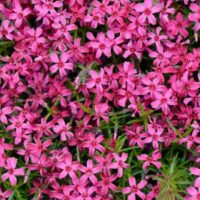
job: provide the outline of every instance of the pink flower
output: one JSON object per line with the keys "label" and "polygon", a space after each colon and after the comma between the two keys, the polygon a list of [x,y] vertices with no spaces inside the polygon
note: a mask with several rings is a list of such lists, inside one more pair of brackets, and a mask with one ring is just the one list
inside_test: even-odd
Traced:
{"label": "pink flower", "polygon": [[160,48],[161,44],[162,41],[167,39],[167,36],[163,34],[162,36],[160,33],[162,29],[163,28],[159,27],[157,28],[156,29],[156,33],[150,32],[148,35],[148,36],[150,39],[148,41],[148,45],[156,44],[156,46],[159,46]]}
{"label": "pink flower", "polygon": [[52,121],[48,122],[47,122],[46,118],[41,118],[41,122],[39,124],[35,124],[33,128],[36,132],[37,131],[38,134],[37,135],[40,139],[43,135],[44,134],[48,136],[52,136],[53,134],[51,130],[52,126],[53,128],[53,123]]}
{"label": "pink flower", "polygon": [[155,98],[155,99],[151,104],[151,106],[157,110],[161,108],[164,113],[167,114],[171,111],[170,110],[169,106],[172,105],[177,105],[177,103],[175,99],[172,99],[172,93],[173,93],[172,89],[168,89],[170,90],[167,90],[164,94],[157,92],[154,94]]}
{"label": "pink flower", "polygon": [[150,156],[149,156],[146,154],[142,154],[138,156],[137,155],[138,160],[146,161],[143,163],[143,169],[146,170],[151,164],[155,165],[159,170],[161,166],[161,162],[157,161],[158,160],[161,158],[161,153],[157,152],[159,151],[154,151],[152,155]]}
{"label": "pink flower", "polygon": [[7,38],[9,40],[13,40],[13,36],[14,37],[12,33],[15,29],[14,26],[10,25],[10,21],[9,20],[6,20],[2,21],[2,23],[0,27],[0,38],[6,37],[4,38]]}
{"label": "pink flower", "polygon": [[95,28],[93,29],[97,28],[98,25],[102,25],[106,23],[105,22],[103,16],[102,17],[101,13],[94,11],[92,12],[91,13],[91,14],[86,16],[85,18],[85,22],[90,23],[92,28]]}
{"label": "pink flower", "polygon": [[195,22],[195,24],[193,28],[195,33],[194,32],[195,38],[196,43],[198,40],[198,35],[197,33],[200,29],[200,13],[199,15],[200,6],[197,4],[193,3],[190,5],[190,9],[195,13],[191,13],[188,15],[188,19],[191,21]]}
{"label": "pink flower", "polygon": [[[96,39],[95,40],[96,41],[90,41],[88,45],[89,46],[94,49],[95,49],[96,53],[96,58],[100,58],[102,55],[103,54],[107,57],[111,57],[111,43],[108,38],[106,38],[105,34],[101,32],[101,33],[98,34]],[[90,32],[88,32],[87,36],[89,40],[94,40],[94,38],[93,34]]]}
{"label": "pink flower", "polygon": [[195,143],[200,144],[200,137],[198,137],[199,132],[196,128],[192,133],[192,135],[188,135],[184,138],[182,138],[179,140],[180,144],[184,143],[185,141],[187,144],[187,149],[190,149],[192,147],[193,143]]}
{"label": "pink flower", "polygon": [[59,119],[57,123],[59,124],[57,126],[56,124],[53,128],[53,130],[57,133],[61,135],[61,139],[62,141],[66,141],[68,137],[69,139],[72,138],[74,136],[72,132],[70,130],[71,128],[69,123],[66,124],[64,120],[63,119]]}
{"label": "pink flower", "polygon": [[184,199],[187,200],[199,200],[200,196],[200,186],[196,187],[198,188],[194,187],[192,187],[192,186],[188,188],[187,191],[189,195]]}
{"label": "pink flower", "polygon": [[148,134],[146,138],[144,139],[144,143],[152,143],[152,144],[154,148],[154,149],[158,149],[159,147],[158,141],[159,142],[164,142],[164,138],[160,135],[163,133],[163,129],[161,128],[160,128],[157,130],[150,128],[148,128]]}
{"label": "pink flower", "polygon": [[113,174],[111,175],[108,170],[107,172],[101,175],[101,181],[99,181],[99,185],[101,188],[101,193],[103,194],[107,194],[110,188],[111,191],[116,191],[117,189],[116,185],[113,184],[113,181],[117,179],[115,178],[117,178],[115,174]]}
{"label": "pink flower", "polygon": [[145,195],[142,191],[141,193],[141,189],[145,187],[147,183],[147,181],[146,180],[142,180],[137,184],[136,185],[136,181],[135,177],[130,177],[129,179],[129,183],[130,187],[126,187],[122,188],[122,192],[125,194],[129,194],[128,199],[129,200],[136,200],[136,195],[140,197],[140,198],[144,200],[145,199]]}
{"label": "pink flower", "polygon": [[16,175],[17,176],[23,176],[24,174],[24,169],[22,168],[15,169],[17,164],[17,159],[15,158],[7,158],[6,163],[5,169],[9,172],[4,173],[1,177],[3,181],[7,180],[8,178],[12,186],[16,185],[17,181]]}
{"label": "pink flower", "polygon": [[173,31],[171,32],[173,35],[177,35],[179,32],[183,37],[187,37],[188,35],[188,31],[185,29],[190,26],[188,25],[190,24],[189,21],[185,20],[184,19],[183,15],[179,12],[176,16],[175,20],[171,20],[169,23],[169,30]]}
{"label": "pink flower", "polygon": [[142,13],[140,17],[139,18],[139,19],[143,24],[147,18],[148,20],[148,22],[153,25],[157,24],[156,23],[156,19],[153,14],[156,13],[157,13],[162,9],[160,4],[158,4],[154,6],[153,7],[153,3],[152,0],[145,0],[143,4],[136,4],[135,6],[135,10]]}
{"label": "pink flower", "polygon": [[64,178],[68,175],[72,178],[76,177],[76,172],[78,168],[78,164],[74,162],[72,162],[72,156],[71,154],[67,154],[65,157],[64,162],[61,162],[57,164],[57,167],[62,170],[59,175],[59,179],[63,179]]}
{"label": "pink flower", "polygon": [[100,123],[100,120],[101,118],[105,120],[108,124],[109,120],[109,118],[106,113],[107,111],[108,113],[109,107],[107,103],[98,103],[100,104],[96,104],[94,107],[95,115],[94,113],[95,117],[94,115],[94,120],[97,120],[97,124],[99,127]]}
{"label": "pink flower", "polygon": [[81,177],[81,180],[82,178],[85,183],[88,179],[94,184],[97,182],[97,178],[96,178],[95,174],[99,173],[101,170],[102,169],[98,166],[94,166],[93,162],[91,161],[93,160],[87,160],[87,167],[83,166],[81,166],[80,171],[84,173]]}
{"label": "pink flower", "polygon": [[42,153],[43,152],[47,150],[47,147],[51,146],[52,143],[51,140],[47,140],[42,143],[40,139],[38,139],[34,138],[34,142],[36,143],[30,143],[28,144],[28,148],[30,151],[31,152],[37,152],[37,155],[39,158]]}
{"label": "pink flower", "polygon": [[57,30],[55,34],[55,37],[59,37],[63,36],[68,40],[66,41],[70,41],[72,40],[72,36],[70,35],[70,31],[76,30],[77,28],[78,27],[74,24],[66,24],[67,22],[68,21],[64,19],[66,18],[61,18],[60,17],[59,22],[56,22],[52,24],[52,27]]}
{"label": "pink flower", "polygon": [[190,173],[194,175],[198,176],[195,181],[195,186],[200,186],[200,169],[196,167],[191,167],[190,169]]}
{"label": "pink flower", "polygon": [[151,50],[149,50],[149,55],[151,58],[155,58],[155,60],[153,62],[154,65],[168,65],[170,61],[169,61],[172,55],[172,53],[171,52],[166,50],[164,51],[163,47],[162,45],[158,45],[156,46],[157,52],[155,52]]}
{"label": "pink flower", "polygon": [[87,83],[86,84],[87,88],[91,88],[96,87],[97,91],[98,93],[98,91],[101,92],[103,91],[103,85],[106,85],[107,83],[107,81],[104,74],[104,70],[102,69],[101,69],[100,73],[98,73],[94,70],[90,70],[89,73],[91,77]]}
{"label": "pink flower", "polygon": [[30,28],[26,28],[25,30],[28,35],[29,39],[26,40],[30,41],[30,44],[32,51],[37,52],[38,46],[42,44],[45,44],[46,40],[43,36],[42,38],[42,34],[43,30],[39,27],[35,30]]}
{"label": "pink flower", "polygon": [[140,148],[144,148],[144,141],[142,140],[145,136],[145,134],[143,132],[143,128],[142,126],[139,126],[135,127],[131,127],[133,128],[126,127],[125,129],[127,137],[128,137],[130,147],[131,146],[135,146],[137,144]]}
{"label": "pink flower", "polygon": [[100,143],[104,141],[104,139],[102,135],[100,135],[96,137],[95,138],[94,134],[91,133],[87,135],[87,140],[89,140],[85,142],[84,147],[88,148],[89,150],[89,155],[93,156],[96,150],[98,150],[103,153],[105,150],[105,149]]}
{"label": "pink flower", "polygon": [[0,110],[0,121],[3,123],[7,124],[8,123],[7,116],[5,115],[10,115],[12,111],[11,107],[5,107],[1,109]]}
{"label": "pink flower", "polygon": [[13,193],[12,189],[11,191],[10,189],[3,192],[1,188],[0,189],[0,198],[1,200],[5,200],[9,198],[9,196],[10,198]]}
{"label": "pink flower", "polygon": [[5,143],[5,139],[4,138],[0,138],[0,155],[2,152],[3,154],[5,150],[13,150],[13,145],[8,143]]}
{"label": "pink flower", "polygon": [[129,86],[133,88],[135,87],[134,79],[135,81],[135,75],[137,72],[135,68],[134,69],[134,64],[129,62],[124,62],[123,65],[119,65],[118,68],[119,68],[119,72],[118,74],[120,78],[120,82],[123,88],[127,87],[125,86]]}
{"label": "pink flower", "polygon": [[115,162],[110,166],[114,169],[117,169],[118,170],[117,177],[122,177],[123,173],[123,169],[129,168],[127,167],[130,166],[126,163],[124,162],[127,160],[128,154],[124,153],[123,152],[121,156],[120,156],[116,153],[114,153],[113,156],[116,162]]}
{"label": "pink flower", "polygon": [[23,21],[31,12],[29,8],[26,8],[23,10],[19,2],[18,2],[14,4],[16,5],[15,6],[13,10],[14,12],[9,15],[9,19],[15,20],[15,23],[16,27],[20,27]]}
{"label": "pink flower", "polygon": [[60,57],[60,59],[59,59],[57,54],[56,53],[52,53],[50,57],[52,62],[55,63],[55,64],[50,67],[50,69],[51,73],[55,73],[55,72],[59,71],[60,76],[62,77],[67,75],[66,70],[68,73],[68,71],[73,69],[73,64],[69,62],[66,61],[68,61],[70,56],[69,55],[68,53],[62,53]]}

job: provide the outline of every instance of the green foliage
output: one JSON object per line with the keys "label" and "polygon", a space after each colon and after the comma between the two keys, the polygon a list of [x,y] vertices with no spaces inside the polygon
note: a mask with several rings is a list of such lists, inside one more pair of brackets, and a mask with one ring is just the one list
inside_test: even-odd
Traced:
{"label": "green foliage", "polygon": [[160,185],[160,194],[159,192],[158,200],[183,200],[185,195],[186,188],[192,183],[190,173],[189,175],[188,166],[188,161],[184,159],[180,159],[179,155],[177,154],[173,157],[169,159],[168,163],[163,163],[163,166],[161,170],[161,174],[160,175],[152,176],[153,179],[158,181]]}

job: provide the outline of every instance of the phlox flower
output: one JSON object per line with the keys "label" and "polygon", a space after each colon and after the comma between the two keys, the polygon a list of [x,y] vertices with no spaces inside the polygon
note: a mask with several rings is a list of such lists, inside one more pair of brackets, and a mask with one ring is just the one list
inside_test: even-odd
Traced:
{"label": "phlox flower", "polygon": [[154,165],[155,165],[159,170],[161,166],[161,162],[157,161],[161,158],[161,153],[157,152],[159,151],[154,151],[152,155],[150,156],[149,156],[146,154],[142,154],[138,156],[137,155],[138,160],[140,160],[144,161],[143,165],[143,169],[146,170],[151,164]]}
{"label": "phlox flower", "polygon": [[187,190],[188,194],[185,198],[185,200],[199,200],[200,198],[200,185],[198,185],[194,187],[192,186],[190,186]]}
{"label": "phlox flower", "polygon": [[183,19],[185,18],[183,16],[180,12],[176,15],[175,20],[171,20],[169,23],[169,30],[171,30],[171,32],[173,35],[177,35],[179,32],[183,37],[187,37],[188,35],[188,31],[186,29],[189,25],[190,24],[189,21]]}
{"label": "phlox flower", "polygon": [[119,70],[118,76],[120,77],[120,82],[122,86],[122,88],[126,88],[124,87],[129,86],[133,88],[135,87],[134,79],[135,81],[135,75],[137,72],[135,68],[134,67],[134,63],[126,62],[124,62],[123,65],[120,65],[118,66]]}
{"label": "phlox flower", "polygon": [[109,190],[114,191],[118,190],[117,189],[117,186],[112,183],[116,180],[117,176],[114,174],[112,174],[108,171],[105,172],[105,173],[101,175],[101,181],[99,181],[99,185],[101,188],[101,193],[103,194],[107,194]]}
{"label": "phlox flower", "polygon": [[92,160],[87,160],[87,166],[85,167],[86,166],[81,166],[80,169],[80,171],[84,173],[81,177],[81,180],[82,178],[84,182],[88,180],[89,179],[94,185],[97,181],[97,179],[95,175],[95,174],[99,173],[101,170],[101,168],[100,167],[96,165],[96,167],[93,163]]}
{"label": "phlox flower", "polygon": [[190,173],[194,175],[198,176],[195,181],[195,185],[199,186],[200,184],[200,169],[196,167],[191,167],[190,169]]}
{"label": "phlox flower", "polygon": [[53,128],[53,130],[57,133],[61,135],[61,141],[66,141],[68,137],[69,139],[73,137],[73,133],[70,131],[71,127],[69,123],[66,124],[63,119],[59,119],[57,122],[58,125],[55,125]]}
{"label": "phlox flower", "polygon": [[113,156],[116,162],[115,161],[112,165],[111,163],[111,166],[113,169],[117,169],[118,170],[117,177],[120,177],[118,178],[122,177],[123,173],[123,169],[129,168],[127,167],[130,166],[126,163],[124,162],[127,160],[128,154],[124,153],[123,152],[121,156],[117,155],[119,154],[114,153]]}
{"label": "phlox flower", "polygon": [[21,5],[18,1],[17,3],[16,1],[15,6],[12,13],[9,15],[9,19],[11,19],[15,21],[15,23],[16,27],[20,27],[21,26],[23,22],[26,18],[31,12],[32,11],[28,8],[26,8],[23,10]]}
{"label": "phlox flower", "polygon": [[168,114],[170,111],[170,110],[169,106],[172,105],[172,106],[177,105],[177,103],[175,99],[172,99],[172,95],[173,93],[172,89],[168,89],[170,90],[167,90],[164,94],[157,92],[154,93],[155,99],[151,104],[151,106],[157,110],[161,108],[164,113]]}
{"label": "phlox flower", "polygon": [[50,69],[51,73],[55,73],[55,72],[59,71],[60,76],[62,77],[67,75],[67,72],[73,69],[73,64],[69,62],[68,61],[70,57],[68,53],[62,53],[60,57],[60,59],[56,53],[52,53],[50,56],[52,62],[55,63],[55,64],[50,67]]}
{"label": "phlox flower", "polygon": [[1,176],[1,177],[3,181],[7,180],[8,178],[12,186],[16,185],[17,184],[17,180],[16,176],[23,176],[24,174],[24,168],[20,168],[16,169],[17,161],[17,159],[12,157],[13,158],[7,158],[6,163],[5,169],[8,171]]}
{"label": "phlox flower", "polygon": [[3,20],[1,25],[0,28],[0,38],[4,38],[4,37],[8,39],[9,40],[13,40],[13,31],[15,30],[14,26],[10,25],[10,21],[8,20]]}
{"label": "phlox flower", "polygon": [[158,149],[159,147],[158,141],[159,142],[164,142],[164,138],[160,135],[163,133],[163,129],[161,128],[157,130],[150,128],[148,128],[148,133],[145,139],[144,138],[144,143],[152,143],[152,144],[154,148],[154,149]]}
{"label": "phlox flower", "polygon": [[8,122],[7,116],[5,115],[8,115],[12,113],[12,111],[11,107],[5,107],[1,109],[0,110],[0,121],[5,124],[9,123]]}
{"label": "phlox flower", "polygon": [[101,13],[94,11],[89,14],[91,15],[87,15],[85,18],[85,22],[90,23],[92,28],[95,28],[93,29],[97,28],[98,25],[102,25],[106,23],[105,22],[103,16],[102,17]]}
{"label": "phlox flower", "polygon": [[101,70],[98,74],[95,70],[90,70],[89,73],[91,77],[88,81],[87,83],[86,81],[86,87],[90,89],[91,88],[96,87],[97,91],[98,93],[98,91],[102,92],[103,90],[103,85],[106,85],[107,83],[107,82],[104,71],[102,68]]}
{"label": "phlox flower", "polygon": [[93,156],[96,150],[98,150],[103,153],[105,150],[105,149],[100,143],[104,141],[104,139],[102,135],[100,135],[96,137],[95,138],[94,134],[91,133],[87,135],[87,140],[84,144],[84,148],[85,147],[89,149],[89,155]]}
{"label": "phlox flower", "polygon": [[143,128],[142,126],[139,126],[130,128],[129,127],[125,127],[126,134],[128,138],[129,142],[130,147],[131,146],[135,146],[137,144],[140,148],[144,148],[144,143],[143,138],[145,137],[145,133],[143,133]]}
{"label": "phlox flower", "polygon": [[3,192],[1,188],[0,189],[0,198],[1,200],[5,200],[9,198],[13,193],[12,189],[11,191],[10,189]]}
{"label": "phlox flower", "polygon": [[67,154],[65,157],[65,158],[64,162],[61,162],[57,164],[57,167],[62,170],[59,175],[59,179],[62,179],[65,178],[68,174],[71,178],[76,177],[76,172],[78,168],[78,164],[72,161],[72,156],[71,154]]}
{"label": "phlox flower", "polygon": [[103,54],[107,57],[111,57],[111,43],[107,37],[106,37],[104,33],[102,33],[102,32],[98,34],[96,40],[94,37],[92,33],[88,31],[87,36],[89,40],[93,40],[88,43],[88,46],[92,48],[96,51],[96,57],[97,59],[101,57]]}
{"label": "phlox flower", "polygon": [[157,13],[162,9],[160,4],[158,4],[154,6],[153,5],[153,1],[151,0],[145,0],[143,4],[136,4],[134,8],[135,8],[135,10],[142,13],[139,18],[140,21],[143,22],[147,19],[150,24],[155,25],[156,23],[156,19],[154,15],[152,14]]}
{"label": "phlox flower", "polygon": [[96,104],[94,107],[94,112],[95,110],[94,116],[94,120],[97,120],[97,124],[99,127],[100,123],[100,120],[101,118],[107,122],[109,122],[109,116],[108,118],[107,113],[109,109],[109,107],[107,103],[98,103],[100,104]]}
{"label": "phlox flower", "polygon": [[187,149],[190,149],[192,147],[193,143],[195,143],[200,144],[200,137],[198,137],[199,132],[196,128],[192,133],[192,135],[188,135],[184,138],[182,138],[179,140],[180,144],[184,143],[185,141],[187,144]]}
{"label": "phlox flower", "polygon": [[136,200],[136,196],[138,196],[142,199],[144,200],[145,199],[145,195],[142,191],[141,193],[141,189],[142,189],[146,186],[147,182],[146,180],[141,180],[137,185],[135,177],[131,177],[128,179],[129,183],[129,185],[131,186],[122,188],[122,192],[125,194],[129,194],[128,199],[129,200]]}

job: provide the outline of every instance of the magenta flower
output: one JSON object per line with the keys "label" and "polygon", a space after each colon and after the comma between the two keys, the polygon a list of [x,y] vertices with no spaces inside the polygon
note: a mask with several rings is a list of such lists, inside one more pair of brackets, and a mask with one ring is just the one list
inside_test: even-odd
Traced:
{"label": "magenta flower", "polygon": [[107,172],[101,175],[101,182],[100,180],[99,185],[101,188],[101,193],[103,194],[107,194],[110,188],[111,191],[116,191],[117,189],[116,185],[113,184],[113,181],[115,181],[117,177],[115,174],[113,174],[111,175],[107,170]]}
{"label": "magenta flower", "polygon": [[159,151],[154,151],[152,155],[150,156],[149,156],[146,154],[142,154],[138,156],[137,155],[138,160],[140,160],[144,161],[143,165],[143,169],[146,170],[151,164],[155,166],[156,166],[159,170],[161,166],[161,162],[157,161],[160,159],[161,159],[161,153],[157,152]]}
{"label": "magenta flower", "polygon": [[159,147],[158,141],[159,142],[164,142],[164,138],[160,135],[163,133],[163,129],[161,128],[160,128],[157,130],[156,130],[152,128],[148,128],[148,134],[146,138],[144,139],[144,143],[152,143],[152,144],[154,148],[154,149],[158,149]]}
{"label": "magenta flower", "polygon": [[183,15],[179,12],[176,16],[175,20],[171,20],[169,23],[169,30],[173,31],[171,32],[173,35],[177,35],[179,32],[183,37],[187,37],[188,35],[188,31],[185,29],[190,25],[189,21],[185,20],[184,19]]}
{"label": "magenta flower", "polygon": [[0,138],[0,154],[4,153],[5,150],[13,150],[13,145],[8,143],[5,143],[5,139],[4,138]]}
{"label": "magenta flower", "polygon": [[1,188],[0,189],[0,198],[1,200],[5,200],[9,198],[13,193],[12,189],[11,191],[10,189],[3,192]]}
{"label": "magenta flower", "polygon": [[78,164],[72,161],[72,156],[71,154],[67,154],[65,157],[64,162],[61,162],[57,164],[57,167],[62,170],[59,175],[59,179],[62,179],[65,178],[68,174],[71,178],[76,177],[76,172],[78,168]]}
{"label": "magenta flower", "polygon": [[87,160],[87,166],[85,167],[86,166],[81,166],[80,171],[84,173],[81,178],[85,183],[88,179],[94,184],[97,182],[97,178],[96,178],[95,174],[99,173],[101,170],[102,169],[98,166],[94,166],[93,162],[91,161],[93,160]]}
{"label": "magenta flower", "polygon": [[157,92],[153,95],[155,95],[155,99],[151,104],[151,106],[157,110],[161,108],[164,113],[167,114],[171,111],[170,110],[169,106],[172,105],[177,105],[177,103],[175,99],[172,99],[172,95],[173,91],[170,89],[166,91],[165,94],[159,93]]}
{"label": "magenta flower", "polygon": [[160,33],[162,29],[163,28],[159,27],[156,29],[156,33],[150,32],[148,35],[149,39],[148,41],[148,45],[156,44],[156,47],[157,45],[160,49],[161,47],[162,41],[167,39],[167,36],[163,34],[161,35]]}
{"label": "magenta flower", "polygon": [[94,134],[91,133],[87,135],[87,140],[89,140],[85,142],[84,147],[88,148],[89,150],[89,155],[93,156],[95,152],[95,150],[98,150],[103,153],[105,150],[105,149],[100,143],[104,141],[104,139],[102,135],[100,135],[96,137],[95,138]]}
{"label": "magenta flower", "polygon": [[55,34],[55,38],[56,37],[64,36],[67,40],[67,41],[71,41],[72,37],[70,34],[70,31],[76,30],[77,28],[78,27],[74,24],[65,24],[68,22],[63,18],[61,18],[60,21],[60,23],[58,22],[53,23],[52,26],[53,28],[57,30]]}
{"label": "magenta flower", "polygon": [[133,88],[135,87],[134,79],[135,80],[136,69],[134,68],[134,64],[129,62],[124,62],[122,66],[120,65],[118,66],[119,70],[119,73],[118,74],[120,78],[120,83],[121,83],[123,88],[126,88],[124,87],[129,86]]}
{"label": "magenta flower", "polygon": [[8,122],[7,116],[5,116],[11,114],[12,110],[12,108],[10,107],[5,107],[1,109],[0,112],[0,121],[5,124],[9,123]]}
{"label": "magenta flower", "polygon": [[135,177],[130,177],[129,179],[129,183],[130,187],[126,187],[122,188],[122,192],[125,194],[129,194],[128,199],[129,200],[136,200],[136,196],[138,196],[142,199],[144,200],[145,199],[145,195],[142,191],[141,193],[141,189],[145,187],[147,183],[147,181],[146,180],[142,180],[137,184],[136,185],[136,181]]}
{"label": "magenta flower", "polygon": [[[103,33],[99,33],[96,38],[95,41],[90,41],[88,45],[89,46],[94,49],[95,49],[96,53],[96,58],[100,58],[102,55],[103,54],[107,57],[111,57],[111,43],[107,37]],[[88,39],[90,40],[94,40],[94,37],[92,33],[90,31],[87,35]]]}
{"label": "magenta flower", "polygon": [[1,25],[0,28],[0,38],[3,38],[4,37],[8,39],[9,40],[13,40],[13,36],[14,38],[13,34],[12,34],[15,29],[14,26],[10,25],[10,21],[8,20],[3,20]]}
{"label": "magenta flower", "polygon": [[140,148],[144,148],[144,143],[143,139],[145,136],[145,134],[143,132],[143,127],[141,126],[136,126],[138,127],[129,128],[127,127],[125,128],[127,137],[128,137],[130,147],[131,146],[135,146],[137,144]]}
{"label": "magenta flower", "polygon": [[127,167],[130,166],[126,163],[125,162],[127,159],[128,155],[126,153],[122,153],[122,154],[120,157],[118,154],[114,153],[113,156],[116,162],[115,161],[112,165],[111,163],[111,167],[114,169],[117,169],[118,170],[117,177],[122,177],[123,173],[123,169],[129,168]]}
{"label": "magenta flower", "polygon": [[100,104],[96,104],[94,108],[95,113],[94,120],[97,120],[97,124],[99,127],[100,123],[100,120],[101,118],[107,122],[107,123],[109,122],[109,118],[106,113],[107,111],[108,113],[109,107],[107,103],[98,103]]}
{"label": "magenta flower", "polygon": [[25,169],[21,168],[16,169],[17,161],[17,159],[12,157],[13,158],[7,158],[6,163],[5,169],[8,171],[1,176],[1,177],[3,181],[7,180],[8,178],[12,186],[16,185],[17,184],[17,180],[16,176],[23,176],[24,174],[24,170]]}
{"label": "magenta flower", "polygon": [[53,128],[53,130],[57,133],[61,135],[61,139],[62,141],[66,141],[68,137],[68,139],[69,139],[73,137],[74,136],[72,132],[70,131],[71,127],[69,123],[66,124],[63,119],[59,119],[57,123],[59,124],[57,126],[56,124]]}
{"label": "magenta flower", "polygon": [[135,8],[135,10],[142,13],[140,17],[139,18],[139,19],[143,24],[147,18],[148,20],[148,22],[153,25],[157,24],[156,23],[156,19],[154,15],[152,14],[157,13],[162,9],[160,4],[158,4],[154,6],[153,5],[153,1],[151,0],[145,0],[143,4],[136,4],[134,8]]}
{"label": "magenta flower", "polygon": [[73,64],[69,62],[66,61],[68,61],[70,56],[69,55],[68,53],[62,53],[60,57],[60,60],[57,54],[55,53],[54,53],[50,55],[51,61],[56,64],[53,64],[50,68],[51,73],[55,73],[55,72],[59,71],[60,76],[62,77],[67,75],[67,72],[73,69]]}
{"label": "magenta flower", "polygon": [[90,70],[89,75],[90,73],[91,78],[86,84],[87,88],[90,88],[88,89],[95,87],[96,87],[97,91],[102,92],[103,90],[103,85],[106,85],[107,83],[107,81],[104,74],[104,70],[103,69],[98,73],[94,70]]}
{"label": "magenta flower", "polygon": [[193,188],[192,186],[188,188],[187,191],[189,195],[184,199],[188,200],[199,200],[200,196],[200,185],[198,188],[194,187]]}
{"label": "magenta flower", "polygon": [[195,143],[200,144],[200,137],[198,137],[199,132],[196,128],[192,133],[192,135],[188,135],[184,138],[182,138],[179,140],[180,144],[184,143],[185,141],[187,144],[187,149],[190,149],[192,147],[193,143]]}
{"label": "magenta flower", "polygon": [[20,27],[23,22],[24,18],[25,20],[26,18],[31,12],[29,8],[26,8],[23,10],[19,2],[18,1],[15,5],[15,9],[14,7],[13,11],[14,12],[9,15],[9,19],[11,19],[15,21],[15,23],[16,27]]}

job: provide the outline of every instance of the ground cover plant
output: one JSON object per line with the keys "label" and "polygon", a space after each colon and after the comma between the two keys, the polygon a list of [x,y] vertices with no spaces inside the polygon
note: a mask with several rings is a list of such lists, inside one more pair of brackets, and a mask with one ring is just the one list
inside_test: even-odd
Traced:
{"label": "ground cover plant", "polygon": [[200,32],[200,0],[190,0],[177,1],[167,0],[53,0],[0,0],[0,7],[0,193],[0,200],[60,200],[156,200],[200,200],[200,86],[200,50],[199,46]]}

